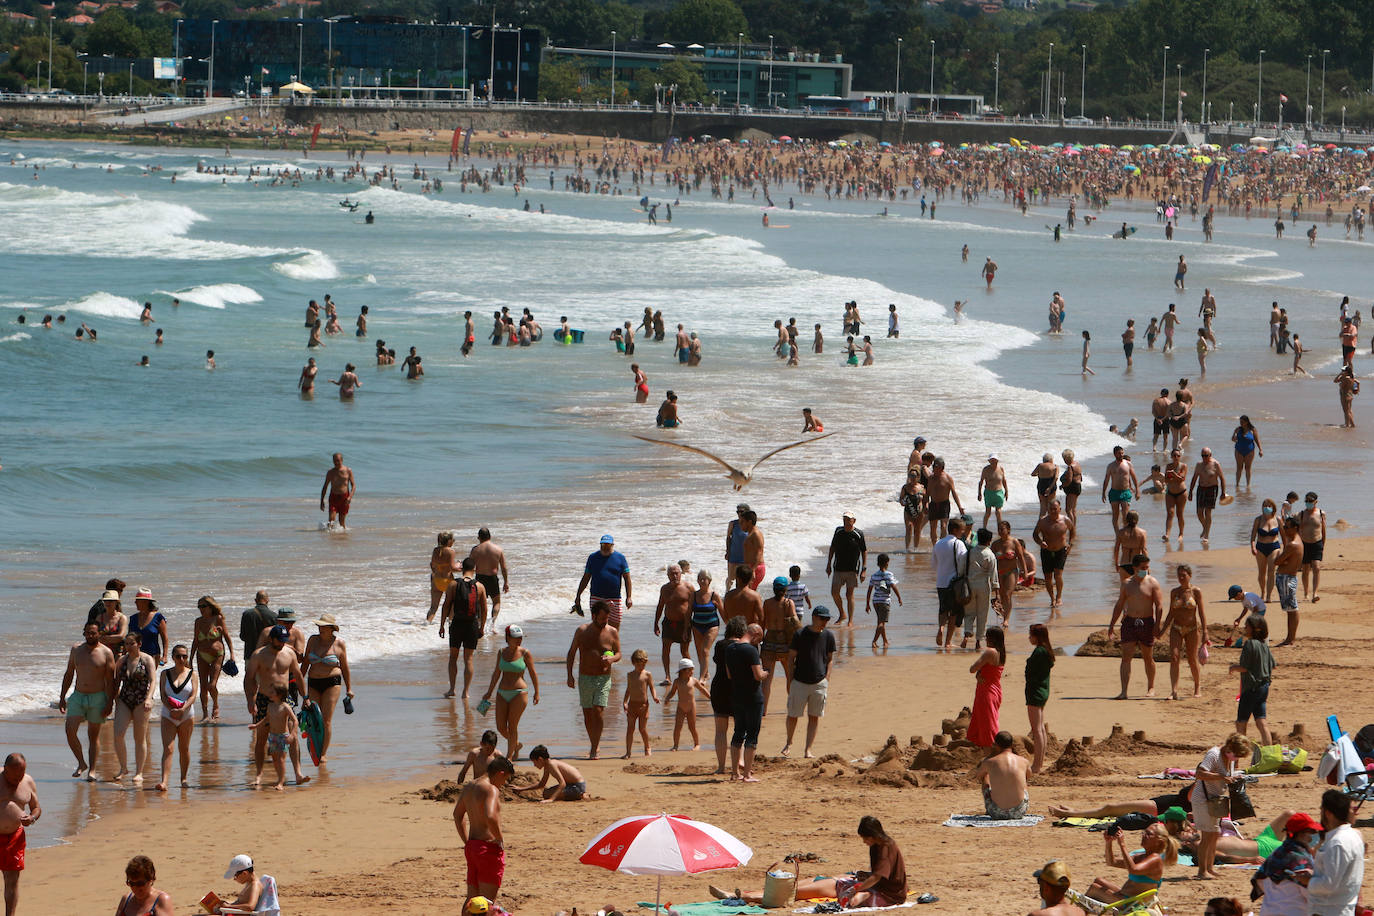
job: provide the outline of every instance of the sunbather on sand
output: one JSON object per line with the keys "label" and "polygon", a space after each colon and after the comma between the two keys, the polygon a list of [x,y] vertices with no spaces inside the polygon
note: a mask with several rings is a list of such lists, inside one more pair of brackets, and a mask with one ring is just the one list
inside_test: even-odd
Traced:
{"label": "sunbather on sand", "polygon": [[1192,806],[1187,801],[1188,792],[1191,787],[1190,782],[1180,792],[1138,800],[1110,803],[1091,809],[1072,809],[1062,806],[1049,806],[1048,811],[1051,816],[1057,818],[1081,818],[1092,819],[1114,817],[1135,813],[1140,813],[1158,817],[1171,807],[1180,806],[1186,811]]}

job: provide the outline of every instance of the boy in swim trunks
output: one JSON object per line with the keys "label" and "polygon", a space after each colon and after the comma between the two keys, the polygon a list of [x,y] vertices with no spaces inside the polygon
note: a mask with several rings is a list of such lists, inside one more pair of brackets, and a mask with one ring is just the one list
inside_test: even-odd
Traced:
{"label": "boy in swim trunks", "polygon": [[[278,685],[268,690],[269,700],[265,718],[251,725],[251,729],[267,728],[268,732],[267,746],[277,775],[277,780],[273,787],[276,791],[284,791],[285,781],[285,761],[289,747],[300,740],[300,729],[299,722],[292,708],[286,701],[287,691]],[[296,784],[301,785],[310,780],[302,774],[298,760],[293,759]],[[257,787],[260,783],[263,766],[261,760],[258,764],[253,786]]]}
{"label": "boy in swim trunks", "polygon": [[[1001,526],[1002,518],[1001,509],[1005,504],[1008,493],[1007,479],[996,454],[990,454],[978,482],[978,493],[977,498],[985,503],[985,512],[982,527],[987,527],[991,515],[995,512],[997,525]],[[1051,489],[1053,486],[1053,477],[1049,478]]]}
{"label": "boy in swim trunks", "polygon": [[675,713],[672,751],[679,751],[681,734],[685,722],[692,739],[692,750],[700,750],[700,742],[696,721],[696,704],[694,691],[698,691],[709,700],[710,696],[709,687],[699,678],[695,677],[695,663],[688,657],[679,658],[677,676],[663,699],[665,705],[676,696],[677,702]]}
{"label": "boy in swim trunks", "polygon": [[629,759],[631,755],[635,732],[638,728],[642,740],[645,757],[651,754],[647,729],[647,718],[651,700],[655,703],[659,703],[652,676],[647,670],[649,658],[646,650],[638,649],[631,654],[633,669],[628,678],[622,706],[626,716],[626,752],[621,759]]}
{"label": "boy in swim trunks", "polygon": [[503,756],[497,748],[498,736],[494,730],[487,729],[481,737],[479,746],[470,750],[456,779],[460,785],[465,782],[469,769],[475,778],[485,775],[492,761]]}
{"label": "boy in swim trunks", "polygon": [[[539,782],[531,786],[513,787],[513,791],[518,792],[542,790],[543,802],[560,801],[580,801],[586,796],[587,786],[583,775],[571,764],[551,758],[545,745],[539,745],[531,750],[529,757],[531,765],[543,772]],[[547,786],[551,779],[556,785]]]}

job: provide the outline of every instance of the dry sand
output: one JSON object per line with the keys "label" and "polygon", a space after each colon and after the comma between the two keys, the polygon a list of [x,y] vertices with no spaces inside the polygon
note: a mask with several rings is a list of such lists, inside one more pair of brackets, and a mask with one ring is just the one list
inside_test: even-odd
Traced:
{"label": "dry sand", "polygon": [[[865,866],[867,853],[853,833],[860,815],[876,814],[905,850],[911,893],[934,892],[944,912],[1026,911],[1037,905],[1032,870],[1052,857],[1067,860],[1080,889],[1099,873],[1118,881],[1123,874],[1104,865],[1101,834],[1049,825],[991,831],[939,827],[949,814],[979,812],[980,794],[968,774],[979,755],[953,741],[950,750],[926,747],[972,699],[971,654],[896,653],[849,665],[832,686],[814,761],[778,759],[784,720],[774,711],[763,724],[758,785],[733,785],[713,775],[713,752],[658,752],[646,759],[578,762],[590,784],[590,801],[548,805],[508,796],[503,811],[509,861],[501,901],[517,913],[589,912],[653,898],[654,881],[580,866],[576,860],[594,833],[625,814],[671,812],[716,823],[754,847],[754,861],[744,870],[664,880],[664,900],[685,902],[707,899],[706,884],[758,889],[767,866],[797,851],[819,857],[803,871],[822,875]],[[67,845],[32,851],[22,885],[26,912],[92,913],[112,908],[121,894],[124,863],[134,852],[152,855],[180,913],[189,913],[206,890],[228,890],[220,875],[231,854],[247,851],[278,880],[285,911],[295,916],[367,911],[406,914],[456,913],[464,896],[464,863],[451,818],[451,790],[430,801],[419,793],[456,774],[436,766],[423,778],[400,780],[378,771],[375,783],[332,791],[245,792],[229,800],[168,804],[98,820]],[[1189,767],[1231,731],[1238,679],[1225,673],[1237,651],[1218,647],[1204,671],[1202,699],[1117,701],[1117,659],[1062,657],[1054,670],[1046,723],[1056,739],[1050,759],[1061,762],[1032,780],[1032,813],[1044,814],[1047,804],[1080,806],[1159,795],[1180,785],[1136,778],[1171,765]],[[1301,723],[1314,756],[1326,747],[1324,717],[1334,711],[1351,731],[1364,724],[1373,696],[1366,673],[1374,636],[1368,616],[1372,537],[1330,542],[1320,605],[1304,604],[1299,645],[1278,650],[1269,721],[1276,734],[1287,736]],[[1218,603],[1230,582],[1250,583],[1254,567],[1247,549],[1171,554],[1168,563],[1193,562],[1216,622],[1233,620],[1238,605]],[[1169,870],[1161,896],[1175,913],[1198,913],[1209,895],[1248,897],[1248,872],[1228,869],[1220,880],[1197,882],[1184,867]],[[1251,793],[1262,820],[1288,807],[1316,812],[1321,789],[1310,773],[1265,778]],[[1016,636],[1004,678],[1003,727],[1021,736],[1029,731],[1021,693],[1027,645]],[[862,626],[840,651],[868,657],[871,632]],[[1104,601],[1099,617],[1082,622],[1104,627],[1110,610]],[[1167,665],[1160,665],[1159,698],[1167,695]],[[1137,661],[1133,694],[1143,693],[1144,679]],[[1270,610],[1271,625],[1282,634],[1282,612]],[[709,741],[711,719],[702,717],[703,739]],[[529,766],[520,766],[517,779],[529,780]],[[1059,760],[1068,739],[1081,739]],[[1250,836],[1264,824],[1246,824]]]}

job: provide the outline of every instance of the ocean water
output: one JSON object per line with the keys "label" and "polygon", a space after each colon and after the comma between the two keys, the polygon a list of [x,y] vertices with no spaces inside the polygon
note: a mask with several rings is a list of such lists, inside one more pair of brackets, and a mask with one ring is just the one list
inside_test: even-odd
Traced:
{"label": "ocean water", "polygon": [[[1074,448],[1089,474],[1080,524],[1100,537],[1107,527],[1094,493],[1115,438],[1107,424],[1144,416],[1154,391],[1197,373],[1189,326],[1204,284],[1218,295],[1221,348],[1211,359],[1193,444],[1212,444],[1226,465],[1234,413],[1249,412],[1266,436],[1255,487],[1218,521],[1212,546],[1243,544],[1260,497],[1359,480],[1363,439],[1335,431],[1336,304],[1343,291],[1360,292],[1367,250],[1332,227],[1314,250],[1297,236],[1275,244],[1266,221],[1220,218],[1214,245],[1186,220],[1170,244],[1150,213],[1118,205],[1056,246],[1045,227],[1063,219],[1060,203],[1021,216],[994,198],[970,208],[945,200],[933,222],[908,203],[845,202],[803,197],[762,228],[759,202],[744,194],[733,204],[691,195],[673,206],[673,224],[647,225],[631,186],[623,196],[588,196],[532,187],[422,195],[405,155],[394,156],[401,190],[313,179],[322,160],[28,143],[0,145],[0,381],[0,523],[7,561],[0,571],[0,716],[37,716],[54,703],[66,652],[109,575],[154,588],[175,639],[188,638],[198,595],[215,594],[234,623],[259,586],[304,614],[333,613],[344,623],[355,670],[377,674],[437,645],[433,631],[417,624],[428,607],[427,561],[437,530],[457,530],[460,549],[488,524],[513,565],[501,620],[565,619],[586,556],[607,531],[630,560],[637,599],[629,633],[644,645],[663,566],[687,557],[725,589],[720,537],[739,497],[708,459],[632,439],[642,433],[703,447],[745,468],[772,447],[800,438],[802,407],[811,406],[837,436],[772,457],[742,495],[760,513],[771,577],[797,562],[822,594],[817,548],[848,509],[872,532],[901,525],[895,498],[914,434],[947,460],[967,509],[981,517],[973,492],[986,454],[997,451],[1011,478],[1009,513],[1023,536],[1035,522],[1030,470],[1043,452]],[[670,332],[664,344],[640,339],[635,358],[649,375],[650,403],[634,405],[629,363],[607,340],[610,329],[648,309],[662,309]],[[321,532],[317,496],[334,450],[353,468],[359,485],[347,534]],[[1311,382],[1286,382],[1287,359],[1266,351],[1269,301],[1285,303],[1310,350]],[[827,349],[789,370],[772,355],[773,321],[796,316],[804,334],[821,322]],[[528,349],[489,346],[491,313],[530,308],[546,329],[545,341]],[[847,299],[857,299],[878,352],[875,367],[845,368],[839,322]],[[304,307],[332,294],[345,332],[307,352]],[[1185,317],[1172,357],[1145,350],[1143,327],[1172,300]],[[402,354],[416,346],[427,372],[418,383],[372,363],[376,338]],[[704,339],[704,364],[690,370],[672,357],[672,330],[679,321]],[[1045,337],[1045,307],[1054,289],[1068,298],[1070,334]],[[655,432],[653,414],[666,388],[679,393],[682,429]],[[355,402],[341,402],[329,383],[351,360],[364,383]],[[299,187],[246,179],[248,167],[305,170]],[[1128,316],[1137,319],[1136,367],[1126,373],[1117,338]],[[294,385],[308,355],[321,365],[314,400],[300,399]],[[587,333],[583,345],[557,346],[550,335],[562,314]],[[1079,329],[1092,329],[1096,377],[1079,374]],[[459,355],[465,309],[476,316],[477,345],[468,360]],[[1173,262],[1183,252],[1192,265],[1186,294],[1172,290]],[[902,337],[885,341],[887,304],[898,305]],[[990,293],[977,273],[987,255],[1002,267]],[[1275,382],[1235,404],[1228,390],[1255,380]],[[197,160],[239,168],[240,176],[195,174]],[[1332,514],[1365,524],[1368,509],[1326,503]],[[1128,242],[1108,238],[1122,218],[1142,229]],[[44,313],[67,314],[67,325],[47,332],[35,326]],[[352,336],[359,306],[370,307],[368,338]],[[72,339],[82,321],[100,331],[97,344]],[[1148,440],[1132,449],[1143,477],[1150,465]],[[1146,528],[1162,528],[1162,509],[1145,503]],[[138,322],[142,302],[153,303],[152,325]],[[969,300],[960,322],[950,309],[955,298]]]}

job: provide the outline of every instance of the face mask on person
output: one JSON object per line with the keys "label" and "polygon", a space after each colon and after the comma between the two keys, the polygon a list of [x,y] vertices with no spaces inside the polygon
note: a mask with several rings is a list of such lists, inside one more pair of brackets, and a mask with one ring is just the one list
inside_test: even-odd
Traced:
{"label": "face mask on person", "polygon": [[1133,575],[1138,579],[1142,579],[1148,575],[1148,569],[1137,569],[1133,571]]}
{"label": "face mask on person", "polygon": [[1262,508],[1265,515],[1272,515],[1274,512],[1274,508],[1266,506]]}
{"label": "face mask on person", "polygon": [[1305,504],[1310,508],[1316,505],[1316,500],[1307,500]]}

